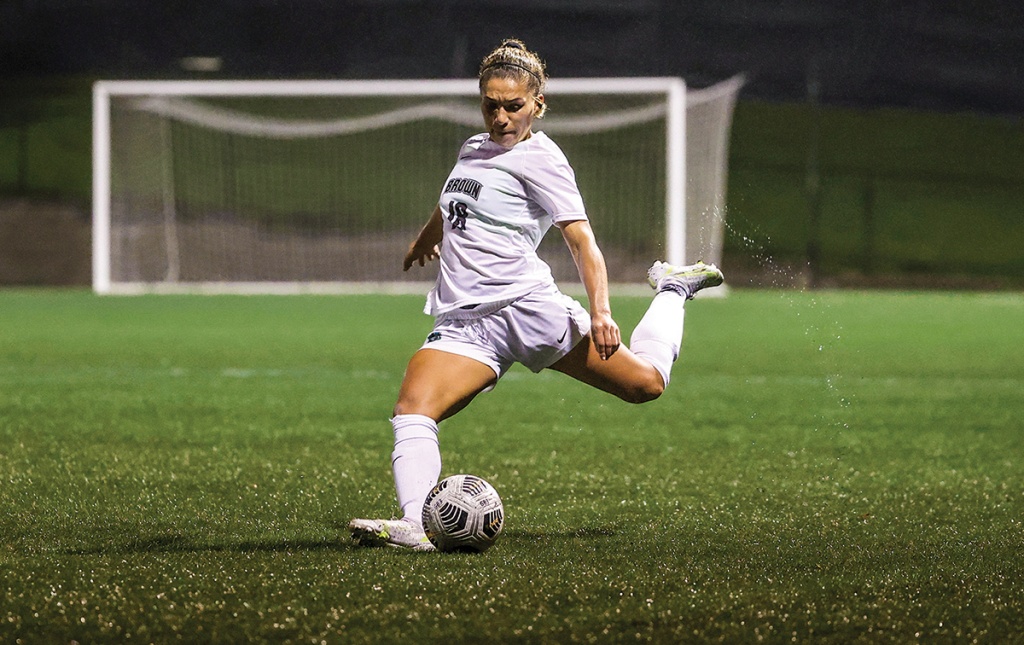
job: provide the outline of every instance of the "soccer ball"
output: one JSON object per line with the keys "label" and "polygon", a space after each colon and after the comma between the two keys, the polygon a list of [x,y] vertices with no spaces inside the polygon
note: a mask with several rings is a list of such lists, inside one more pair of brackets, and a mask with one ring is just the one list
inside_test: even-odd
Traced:
{"label": "soccer ball", "polygon": [[428,494],[422,512],[422,523],[427,537],[438,550],[444,552],[462,551],[481,552],[492,546],[502,531],[504,524],[503,504],[497,492],[488,482],[477,476],[462,474],[448,477],[439,482]]}

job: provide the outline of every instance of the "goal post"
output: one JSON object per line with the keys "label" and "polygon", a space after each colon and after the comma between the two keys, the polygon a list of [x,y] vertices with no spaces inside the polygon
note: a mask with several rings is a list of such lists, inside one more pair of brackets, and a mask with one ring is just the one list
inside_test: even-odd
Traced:
{"label": "goal post", "polygon": [[[401,270],[401,258],[433,206],[462,141],[483,129],[476,79],[447,80],[283,81],[99,81],[93,87],[93,287],[97,293],[196,292],[278,293],[424,292],[433,274]],[[534,124],[560,144],[572,163],[614,284],[638,284],[651,260],[720,262],[729,124],[741,77],[708,88],[688,91],[680,78],[567,78],[548,81],[549,115]],[[540,250],[560,282],[579,282],[571,259],[555,235],[548,235]]]}

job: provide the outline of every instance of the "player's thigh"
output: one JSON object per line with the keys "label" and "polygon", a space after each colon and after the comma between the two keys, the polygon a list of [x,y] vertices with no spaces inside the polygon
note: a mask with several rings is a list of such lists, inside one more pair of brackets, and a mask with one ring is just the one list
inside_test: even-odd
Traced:
{"label": "player's thigh", "polygon": [[394,414],[421,414],[438,421],[453,415],[464,407],[478,394],[495,383],[498,377],[491,367],[472,358],[434,349],[420,349],[413,356],[408,365],[401,387]]}
{"label": "player's thigh", "polygon": [[607,360],[601,359],[591,338],[587,336],[574,347],[572,351],[554,364],[550,368],[632,403],[641,403],[658,398],[664,390],[664,384],[660,375],[650,363],[632,353],[626,346],[622,346]]}

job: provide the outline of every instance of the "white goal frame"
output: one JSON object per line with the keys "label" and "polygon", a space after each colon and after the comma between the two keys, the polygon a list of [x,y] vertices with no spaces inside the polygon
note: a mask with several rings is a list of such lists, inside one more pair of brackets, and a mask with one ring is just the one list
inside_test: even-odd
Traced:
{"label": "white goal frame", "polygon": [[[274,97],[299,96],[473,96],[478,94],[478,81],[474,79],[451,79],[447,80],[373,80],[247,81],[233,80],[211,81],[99,81],[93,85],[92,285],[98,294],[152,292],[218,292],[257,293],[374,291],[394,292],[403,285],[357,285],[350,283],[313,284],[251,283],[130,284],[112,282],[111,263],[111,99],[120,96],[186,96],[219,97],[259,96]],[[686,234],[686,134],[687,88],[683,79],[674,77],[645,78],[566,78],[549,80],[547,91],[551,94],[664,94],[666,103],[666,131],[665,260],[675,264],[685,264]],[[742,84],[742,77],[737,77],[727,82]]]}

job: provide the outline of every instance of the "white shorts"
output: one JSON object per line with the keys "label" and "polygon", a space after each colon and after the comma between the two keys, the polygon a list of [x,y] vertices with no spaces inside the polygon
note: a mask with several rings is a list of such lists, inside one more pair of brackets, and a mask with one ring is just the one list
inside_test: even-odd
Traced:
{"label": "white shorts", "polygon": [[421,348],[440,350],[471,358],[490,366],[499,379],[514,363],[518,362],[537,373],[558,361],[589,333],[591,324],[589,314],[577,301],[552,288],[532,292],[493,312],[479,317],[464,319],[440,317]]}

